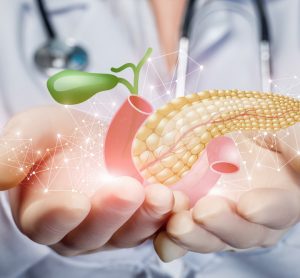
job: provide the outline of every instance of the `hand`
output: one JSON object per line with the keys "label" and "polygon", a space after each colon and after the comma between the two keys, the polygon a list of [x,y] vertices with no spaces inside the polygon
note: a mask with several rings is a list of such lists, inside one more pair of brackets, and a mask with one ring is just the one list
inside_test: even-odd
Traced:
{"label": "hand", "polygon": [[70,256],[115,248],[131,247],[139,244],[153,235],[165,221],[172,209],[174,201],[173,194],[167,187],[155,184],[145,188],[136,180],[130,177],[106,177],[105,169],[101,163],[101,138],[104,128],[102,123],[97,119],[75,110],[57,107],[44,107],[25,112],[14,117],[7,125],[0,140],[0,190],[9,189],[10,203],[15,221],[20,230],[31,239],[36,242],[49,246],[62,255]]}
{"label": "hand", "polygon": [[293,127],[288,130],[279,132],[275,137],[271,134],[261,137],[252,134],[251,139],[247,136],[239,137],[237,141],[245,167],[237,174],[229,175],[223,179],[222,183],[226,183],[230,187],[237,183],[240,188],[247,188],[251,183],[251,188],[238,194],[233,190],[224,190],[223,194],[209,195],[198,201],[192,209],[178,212],[172,215],[167,224],[165,230],[159,233],[154,242],[155,248],[161,259],[165,261],[170,261],[182,256],[188,251],[207,253],[233,249],[245,249],[257,247],[266,247],[276,244],[288,228],[299,221],[300,213],[300,191],[299,187],[300,159],[297,138],[300,133],[299,127]]}

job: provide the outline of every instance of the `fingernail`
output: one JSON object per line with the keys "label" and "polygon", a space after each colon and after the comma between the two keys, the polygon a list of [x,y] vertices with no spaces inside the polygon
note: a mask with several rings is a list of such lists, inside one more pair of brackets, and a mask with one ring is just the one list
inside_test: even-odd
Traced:
{"label": "fingernail", "polygon": [[227,212],[231,210],[230,206],[223,200],[219,198],[214,199],[213,197],[208,198],[207,196],[207,200],[204,201],[206,202],[201,202],[197,205],[196,205],[192,211],[193,217],[194,220],[199,223],[203,222],[206,219],[219,215],[222,213]]}
{"label": "fingernail", "polygon": [[174,197],[171,190],[161,185],[156,185],[158,186],[152,186],[147,189],[146,187],[146,202],[148,203],[151,210],[152,211],[159,216],[162,216],[166,214],[171,212],[174,202]]}
{"label": "fingernail", "polygon": [[184,210],[188,210],[190,207],[190,201],[188,197],[188,196],[183,193],[179,191],[173,191],[174,197],[174,205],[172,211],[174,213],[176,213]]}
{"label": "fingernail", "polygon": [[161,232],[157,237],[155,241],[155,249],[158,255],[162,261],[166,262],[170,262],[175,260],[183,256],[187,253],[187,250],[181,247],[174,242],[167,236],[165,232]]}

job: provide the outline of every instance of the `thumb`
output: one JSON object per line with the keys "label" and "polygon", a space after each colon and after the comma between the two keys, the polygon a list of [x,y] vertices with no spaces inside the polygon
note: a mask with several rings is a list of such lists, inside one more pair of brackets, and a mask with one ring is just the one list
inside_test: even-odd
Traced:
{"label": "thumb", "polygon": [[55,152],[59,151],[57,144],[59,141],[57,136],[61,133],[65,136],[71,136],[76,126],[75,118],[72,112],[62,107],[49,106],[37,108],[18,114],[11,119],[5,127],[0,138],[0,191],[8,189],[16,186],[27,176],[31,169],[42,159],[44,159],[51,154],[51,151],[55,150]]}

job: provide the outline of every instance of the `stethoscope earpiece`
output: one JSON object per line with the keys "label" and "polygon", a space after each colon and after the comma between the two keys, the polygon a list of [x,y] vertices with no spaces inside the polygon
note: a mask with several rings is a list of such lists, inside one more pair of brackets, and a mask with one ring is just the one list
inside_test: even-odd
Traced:
{"label": "stethoscope earpiece", "polygon": [[35,63],[39,69],[48,75],[51,75],[56,72],[65,69],[79,70],[83,70],[87,67],[88,63],[88,56],[86,51],[81,47],[77,45],[73,45],[57,39],[51,39],[36,51],[34,58]]}

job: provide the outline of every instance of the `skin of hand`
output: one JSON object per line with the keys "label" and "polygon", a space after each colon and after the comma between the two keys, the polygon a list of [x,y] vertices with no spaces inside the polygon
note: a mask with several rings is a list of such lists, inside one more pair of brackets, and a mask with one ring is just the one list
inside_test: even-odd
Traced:
{"label": "skin of hand", "polygon": [[[247,172],[255,166],[258,154],[261,165],[273,164],[278,159],[284,164],[289,164],[278,173],[276,169],[260,167],[251,172],[252,188],[237,198],[231,191],[221,196],[209,195],[199,200],[193,208],[189,208],[188,198],[181,196],[178,201],[182,210],[176,210],[169,219],[164,229],[154,238],[154,246],[158,254],[163,261],[171,261],[182,256],[190,251],[205,253],[236,249],[247,249],[253,247],[266,247],[275,244],[289,228],[299,221],[300,209],[300,193],[299,189],[300,167],[300,158],[297,154],[299,147],[296,138],[291,134],[300,134],[300,129],[292,127],[290,132],[291,136],[287,136],[283,141],[278,141],[276,147],[277,154],[269,148],[272,143],[261,142],[254,142],[246,136],[242,139],[243,143],[240,148],[243,159],[246,163]],[[162,52],[169,53],[178,48],[179,29],[183,14],[186,1],[179,0],[175,3],[168,1],[162,5],[160,1],[152,0],[151,3],[156,21]],[[241,172],[236,175],[224,178],[230,185],[231,179],[237,180],[240,175],[241,182],[240,187],[246,187],[245,172]],[[169,70],[173,68],[177,59],[177,55],[168,55],[167,62]],[[249,149],[253,150],[252,154],[247,153]]]}
{"label": "skin of hand", "polygon": [[[168,262],[180,257],[189,251],[201,253],[209,253],[230,250],[250,249],[260,247],[268,247],[276,244],[286,231],[300,220],[300,189],[299,185],[300,171],[300,165],[299,144],[296,138],[300,131],[299,126],[295,126],[277,133],[277,138],[270,134],[263,139],[254,136],[241,136],[237,141],[247,172],[241,170],[239,173],[224,177],[224,181],[230,186],[231,181],[240,180],[240,186],[247,182],[247,173],[251,175],[251,189],[245,191],[238,196],[234,196],[234,191],[218,195],[209,194],[198,201],[194,207],[173,213],[165,227],[155,238],[154,243],[156,251],[162,260]],[[282,165],[280,171],[271,166],[275,164]],[[256,166],[259,160],[260,166]],[[260,167],[266,165],[271,167]]]}
{"label": "skin of hand", "polygon": [[[37,243],[47,245],[61,255],[71,256],[105,250],[133,247],[152,237],[170,215],[173,208],[183,210],[182,206],[174,204],[174,196],[179,200],[185,199],[180,192],[173,192],[165,186],[155,184],[145,187],[136,180],[130,177],[118,177],[102,178],[103,171],[96,162],[101,153],[99,134],[100,125],[99,121],[88,115],[68,108],[49,106],[34,109],[18,114],[9,121],[2,133],[0,140],[0,190],[9,190],[9,199],[14,219],[20,231]],[[82,178],[90,179],[89,186],[79,185],[81,189],[77,191],[72,188],[70,180],[78,174],[90,160],[87,171],[82,171]],[[90,140],[96,142],[89,151],[96,153],[95,158],[83,157],[82,145],[86,143],[88,134]],[[62,163],[66,160],[68,154],[68,167],[61,167]],[[30,145],[24,147],[25,142],[30,138]],[[64,139],[57,141],[58,132]],[[45,185],[49,185],[49,190],[45,191]],[[33,156],[37,151],[41,156]]]}

